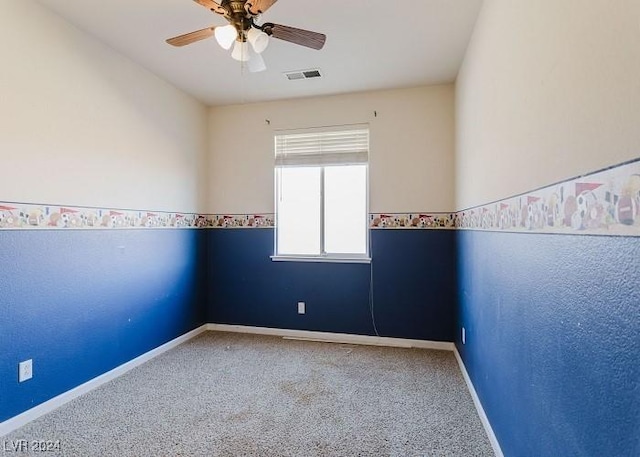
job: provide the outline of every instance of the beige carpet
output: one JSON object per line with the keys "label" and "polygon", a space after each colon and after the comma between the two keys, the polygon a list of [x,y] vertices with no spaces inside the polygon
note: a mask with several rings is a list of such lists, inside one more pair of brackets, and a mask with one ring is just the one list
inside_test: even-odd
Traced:
{"label": "beige carpet", "polygon": [[46,455],[93,456],[493,456],[492,451],[454,357],[451,352],[347,345],[286,340],[281,338],[208,332],[170,351],[3,438],[6,443],[19,439],[60,441],[61,451]]}

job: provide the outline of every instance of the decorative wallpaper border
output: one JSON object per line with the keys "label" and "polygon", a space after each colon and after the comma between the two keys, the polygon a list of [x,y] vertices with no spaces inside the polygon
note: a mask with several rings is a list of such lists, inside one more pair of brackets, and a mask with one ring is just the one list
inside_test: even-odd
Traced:
{"label": "decorative wallpaper border", "polygon": [[[630,162],[492,203],[453,213],[376,213],[368,215],[370,229],[451,229],[520,232],[631,236],[640,236],[640,158]],[[275,228],[275,214],[243,214],[239,215],[207,214],[151,211],[0,202],[0,230],[23,229],[134,229],[157,228]]]}
{"label": "decorative wallpaper border", "polygon": [[370,214],[369,223],[370,228],[375,229],[455,229],[457,222],[457,213],[388,213],[384,214],[378,213]]}
{"label": "decorative wallpaper border", "polygon": [[456,228],[461,229],[496,231],[627,236],[640,236],[640,158],[636,160],[526,193],[489,204],[475,207],[457,213]]}
{"label": "decorative wallpaper border", "polygon": [[111,209],[84,207],[0,202],[0,229],[130,229],[163,228],[261,228],[274,227],[274,214],[239,215],[219,215],[173,212],[160,212],[156,211]]}

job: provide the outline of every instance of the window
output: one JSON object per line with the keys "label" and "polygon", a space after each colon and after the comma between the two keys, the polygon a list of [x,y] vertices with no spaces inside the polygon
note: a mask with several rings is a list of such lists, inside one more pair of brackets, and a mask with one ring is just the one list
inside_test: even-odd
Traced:
{"label": "window", "polygon": [[276,244],[274,260],[301,260],[368,261],[368,164],[369,132],[367,127],[354,126],[345,128],[319,129],[275,134],[276,161],[275,166],[276,188]]}

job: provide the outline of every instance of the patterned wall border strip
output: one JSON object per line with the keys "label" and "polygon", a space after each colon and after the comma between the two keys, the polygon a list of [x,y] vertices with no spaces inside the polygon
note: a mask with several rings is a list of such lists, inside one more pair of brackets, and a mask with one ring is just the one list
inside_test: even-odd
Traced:
{"label": "patterned wall border strip", "polygon": [[[369,215],[369,226],[373,229],[452,229],[515,232],[634,236],[640,236],[640,158],[636,160],[499,201],[453,213],[375,213]],[[0,202],[0,229],[133,229],[158,228],[275,228],[275,214],[242,214],[231,215],[108,209],[86,207]]]}
{"label": "patterned wall border strip", "polygon": [[370,228],[375,229],[454,229],[457,224],[457,217],[456,213],[376,213],[370,214],[369,223]]}
{"label": "patterned wall border strip", "polygon": [[275,214],[247,214],[243,215],[206,215],[207,220],[211,220],[211,224],[204,227],[205,228],[271,228],[275,227]]}
{"label": "patterned wall border strip", "polygon": [[457,213],[456,228],[461,229],[496,231],[597,235],[620,236],[640,236],[640,158],[636,160],[526,193],[489,204],[468,209]]}
{"label": "patterned wall border strip", "polygon": [[[275,214],[207,214],[102,208],[4,202],[0,202],[0,228],[5,230],[18,229],[131,229],[158,228],[275,228]],[[456,227],[456,213],[377,213],[370,215],[370,227],[376,229],[451,229]]]}
{"label": "patterned wall border strip", "polygon": [[0,229],[8,230],[41,229],[134,229],[157,228],[268,228],[274,226],[274,214],[239,215],[217,215],[190,213],[135,210],[109,209],[86,207],[0,202]]}

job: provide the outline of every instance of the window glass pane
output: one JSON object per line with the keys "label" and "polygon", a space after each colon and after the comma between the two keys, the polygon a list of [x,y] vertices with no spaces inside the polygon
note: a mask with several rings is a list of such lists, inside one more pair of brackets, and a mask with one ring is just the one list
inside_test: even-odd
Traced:
{"label": "window glass pane", "polygon": [[358,165],[356,166],[331,166],[325,168],[325,251],[330,254],[366,254],[367,250],[366,244],[367,216],[367,165]]}
{"label": "window glass pane", "polygon": [[277,255],[320,255],[320,187],[321,167],[303,167],[301,168],[280,168],[276,170],[277,178]]}

